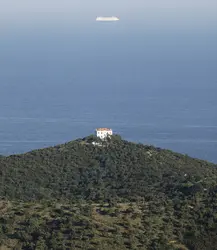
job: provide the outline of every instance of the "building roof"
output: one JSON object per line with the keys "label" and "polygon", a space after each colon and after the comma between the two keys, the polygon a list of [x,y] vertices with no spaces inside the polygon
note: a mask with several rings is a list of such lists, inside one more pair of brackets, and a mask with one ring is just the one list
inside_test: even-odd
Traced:
{"label": "building roof", "polygon": [[108,128],[97,128],[96,131],[112,131],[112,129]]}

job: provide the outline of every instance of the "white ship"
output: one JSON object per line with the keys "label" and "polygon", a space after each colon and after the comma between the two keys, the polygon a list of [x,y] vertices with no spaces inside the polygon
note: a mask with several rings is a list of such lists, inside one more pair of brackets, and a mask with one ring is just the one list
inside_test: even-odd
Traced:
{"label": "white ship", "polygon": [[118,17],[112,16],[110,17],[98,17],[97,16],[96,21],[117,21],[120,19]]}

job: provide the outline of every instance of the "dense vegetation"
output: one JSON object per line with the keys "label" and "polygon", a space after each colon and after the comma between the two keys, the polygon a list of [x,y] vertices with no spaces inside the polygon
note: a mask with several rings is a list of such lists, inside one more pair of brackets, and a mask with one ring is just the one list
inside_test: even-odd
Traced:
{"label": "dense vegetation", "polygon": [[[118,136],[113,136],[111,140],[104,142],[98,140],[93,136],[49,148],[33,151],[25,154],[6,157],[0,157],[0,245],[5,249],[172,249],[211,249],[217,249],[217,170],[216,165],[166,150],[145,145],[132,143],[123,140]],[[98,141],[99,145],[93,145],[92,141]]]}

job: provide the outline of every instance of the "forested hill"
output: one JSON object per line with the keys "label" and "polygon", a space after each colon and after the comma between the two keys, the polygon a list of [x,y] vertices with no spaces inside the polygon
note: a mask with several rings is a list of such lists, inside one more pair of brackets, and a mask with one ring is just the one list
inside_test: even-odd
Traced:
{"label": "forested hill", "polygon": [[[99,141],[93,135],[83,139],[79,139],[68,143],[49,148],[31,151],[25,154],[0,157],[0,196],[3,202],[0,206],[0,210],[4,211],[0,217],[2,228],[0,226],[0,243],[9,247],[10,244],[17,249],[154,249],[217,249],[217,166],[208,162],[151,146],[133,143],[122,140],[119,136],[114,136],[108,141],[93,146],[92,141]],[[22,233],[14,235],[15,229],[21,222],[28,226],[22,228]],[[32,222],[34,215],[38,220]],[[12,234],[14,241],[10,243]],[[83,239],[80,234],[85,235]],[[60,231],[62,235],[57,235]],[[129,242],[129,237],[133,237]]]}
{"label": "forested hill", "polygon": [[153,197],[153,195],[162,196],[166,195],[171,196],[180,196],[204,191],[208,192],[215,187],[217,178],[217,170],[214,165],[205,161],[194,159],[174,152],[140,144],[133,143],[121,140],[118,136],[114,136],[110,142],[105,142],[103,146],[90,144],[95,138],[91,136],[86,138],[70,142],[62,145],[34,151],[24,154],[0,158],[1,184],[0,195],[12,199],[20,199],[25,200],[54,198],[59,199],[64,198],[76,200],[78,199],[93,200],[97,201],[112,198],[121,198],[129,200],[139,197]]}

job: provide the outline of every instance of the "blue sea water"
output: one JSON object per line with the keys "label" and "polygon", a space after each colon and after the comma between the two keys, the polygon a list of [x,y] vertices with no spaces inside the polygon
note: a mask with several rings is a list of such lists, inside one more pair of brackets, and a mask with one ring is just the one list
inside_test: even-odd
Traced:
{"label": "blue sea water", "polygon": [[0,154],[5,155],[24,152],[65,142],[92,134],[96,127],[110,127],[124,138],[131,141],[154,145],[172,150],[217,163],[217,34],[211,30],[178,30],[174,29],[156,30],[146,29],[142,25],[138,27],[128,26],[123,22],[109,23],[101,23],[93,22],[79,28],[67,26],[54,28],[44,27],[9,30],[3,33],[0,40]]}

